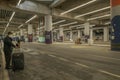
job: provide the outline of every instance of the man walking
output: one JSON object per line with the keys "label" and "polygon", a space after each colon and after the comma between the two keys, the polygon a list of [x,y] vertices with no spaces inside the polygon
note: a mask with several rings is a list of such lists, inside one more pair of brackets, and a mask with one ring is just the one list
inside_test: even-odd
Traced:
{"label": "man walking", "polygon": [[7,69],[11,69],[10,63],[11,61],[11,59],[13,48],[14,47],[16,46],[12,43],[12,32],[8,32],[7,36],[4,38],[4,52],[5,56],[6,66],[5,68]]}

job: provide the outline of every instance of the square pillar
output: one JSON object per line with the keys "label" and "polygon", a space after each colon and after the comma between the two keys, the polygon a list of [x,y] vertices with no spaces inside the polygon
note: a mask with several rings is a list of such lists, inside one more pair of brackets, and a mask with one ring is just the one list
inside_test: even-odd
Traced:
{"label": "square pillar", "polygon": [[73,33],[71,29],[70,34],[70,41],[73,41]]}
{"label": "square pillar", "polygon": [[33,25],[32,24],[28,24],[28,42],[32,42],[33,40]]}
{"label": "square pillar", "polygon": [[46,15],[45,18],[45,43],[48,44],[52,44],[52,40],[53,42],[52,37],[52,16],[50,15]]}
{"label": "square pillar", "polygon": [[104,35],[104,42],[107,42],[108,40],[109,35],[108,37],[109,34],[108,31],[109,33],[108,27],[104,27],[103,31]]}
{"label": "square pillar", "polygon": [[65,41],[64,40],[64,38],[63,27],[61,27],[59,28],[60,38],[61,42]]}

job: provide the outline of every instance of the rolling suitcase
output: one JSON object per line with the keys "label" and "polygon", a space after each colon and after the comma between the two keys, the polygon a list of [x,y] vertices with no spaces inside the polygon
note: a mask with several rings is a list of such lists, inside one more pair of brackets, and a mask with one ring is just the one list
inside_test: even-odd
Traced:
{"label": "rolling suitcase", "polygon": [[12,67],[13,71],[19,70],[23,70],[24,68],[24,56],[23,52],[19,49],[15,49],[14,51],[13,49],[12,61],[12,65],[13,69]]}

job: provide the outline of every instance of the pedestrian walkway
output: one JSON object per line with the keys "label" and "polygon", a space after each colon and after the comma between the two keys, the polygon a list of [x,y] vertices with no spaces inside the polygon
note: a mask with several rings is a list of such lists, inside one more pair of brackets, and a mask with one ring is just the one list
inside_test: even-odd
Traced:
{"label": "pedestrian walkway", "polygon": [[2,65],[1,67],[2,61],[2,57],[0,52],[0,79],[2,79]]}
{"label": "pedestrian walkway", "polygon": [[0,62],[1,66],[0,71],[0,80],[10,80],[9,77],[8,72],[5,68],[5,60],[3,51],[0,47]]}
{"label": "pedestrian walkway", "polygon": [[3,63],[1,50],[0,48],[0,80],[3,80]]}

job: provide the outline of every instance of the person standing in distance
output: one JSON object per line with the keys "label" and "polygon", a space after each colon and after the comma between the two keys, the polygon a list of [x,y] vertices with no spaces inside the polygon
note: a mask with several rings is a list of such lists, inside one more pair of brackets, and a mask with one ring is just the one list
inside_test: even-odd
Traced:
{"label": "person standing in distance", "polygon": [[12,32],[8,32],[7,36],[4,38],[4,50],[3,50],[5,55],[6,67],[4,68],[9,69],[11,69],[10,63],[11,61],[11,59],[13,48],[17,47],[12,43]]}

